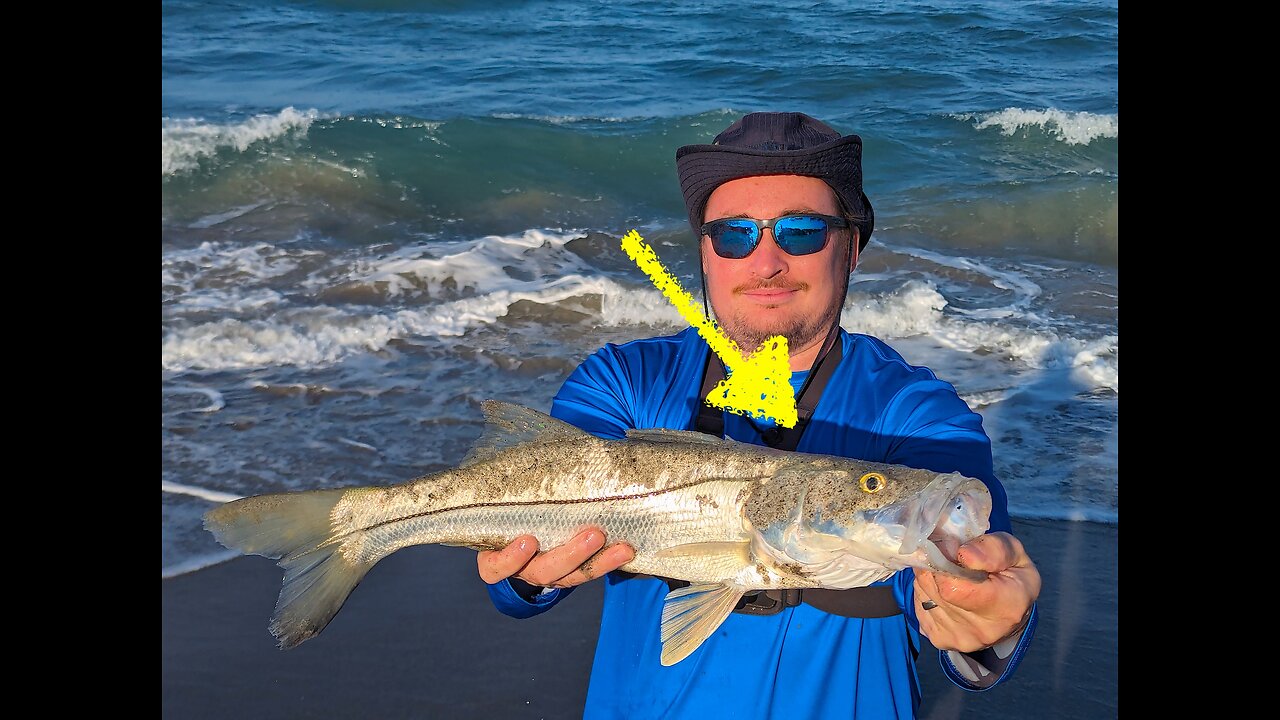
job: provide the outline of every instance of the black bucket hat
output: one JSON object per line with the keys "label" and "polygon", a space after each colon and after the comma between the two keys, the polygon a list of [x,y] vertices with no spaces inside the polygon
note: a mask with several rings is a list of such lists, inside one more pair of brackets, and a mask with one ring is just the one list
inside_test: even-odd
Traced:
{"label": "black bucket hat", "polygon": [[861,155],[863,142],[857,134],[843,135],[803,112],[756,112],[744,116],[714,138],[713,144],[689,145],[681,147],[676,151],[677,170],[690,224],[696,234],[700,234],[706,202],[713,191],[722,183],[745,177],[761,175],[796,175],[816,177],[824,181],[832,188],[859,229],[859,251],[866,247],[874,227],[873,209],[862,189]]}

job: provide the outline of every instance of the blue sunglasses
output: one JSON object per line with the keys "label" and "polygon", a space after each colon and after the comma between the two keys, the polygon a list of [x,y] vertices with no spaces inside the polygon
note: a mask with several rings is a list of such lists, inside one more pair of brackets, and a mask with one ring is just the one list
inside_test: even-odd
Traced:
{"label": "blue sunglasses", "polygon": [[830,227],[843,228],[848,227],[848,222],[843,218],[813,213],[786,215],[767,220],[757,220],[749,218],[726,218],[705,223],[700,229],[702,234],[708,236],[717,255],[729,259],[740,259],[748,257],[759,244],[764,228],[770,228],[779,247],[789,255],[800,256],[815,253],[823,249],[827,242]]}

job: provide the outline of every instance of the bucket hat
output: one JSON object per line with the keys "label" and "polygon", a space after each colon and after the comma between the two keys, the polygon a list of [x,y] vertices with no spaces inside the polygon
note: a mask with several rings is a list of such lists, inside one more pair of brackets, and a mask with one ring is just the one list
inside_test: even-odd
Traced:
{"label": "bucket hat", "polygon": [[873,208],[863,191],[861,166],[862,140],[857,134],[842,135],[827,125],[806,114],[797,112],[756,112],[745,115],[715,137],[713,143],[681,146],[676,152],[677,171],[691,226],[699,236],[707,199],[720,184],[740,178],[761,175],[799,175],[820,178],[833,189],[859,232],[859,251],[866,247],[874,227]]}

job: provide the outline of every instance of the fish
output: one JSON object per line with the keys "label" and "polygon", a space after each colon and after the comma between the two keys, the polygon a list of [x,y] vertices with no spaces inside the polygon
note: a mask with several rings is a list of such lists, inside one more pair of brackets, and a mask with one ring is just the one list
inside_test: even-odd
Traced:
{"label": "fish", "polygon": [[204,527],[227,548],[277,560],[285,575],[269,628],[282,650],[292,648],[322,632],[375,563],[402,548],[428,543],[497,551],[522,534],[536,535],[541,549],[559,546],[589,524],[601,527],[610,542],[631,544],[636,556],[620,570],[690,582],[668,593],[656,628],[662,642],[661,665],[675,665],[697,649],[724,621],[744,594],[761,590],[863,587],[912,566],[982,581],[987,574],[956,564],[956,548],[988,530],[992,499],[984,482],[961,475],[835,456],[781,450],[679,429],[631,429],[623,439],[602,439],[532,408],[488,399],[481,404],[486,428],[459,466],[388,486],[343,487],[249,496],[220,505],[204,514]]}

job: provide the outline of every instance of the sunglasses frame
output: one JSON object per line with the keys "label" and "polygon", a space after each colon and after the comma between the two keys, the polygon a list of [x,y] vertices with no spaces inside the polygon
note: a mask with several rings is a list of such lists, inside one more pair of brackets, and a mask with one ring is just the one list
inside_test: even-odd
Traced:
{"label": "sunglasses frame", "polygon": [[[700,229],[701,234],[708,237],[717,256],[727,259],[744,259],[750,256],[759,245],[763,237],[763,230],[767,228],[774,234],[774,241],[787,255],[800,256],[817,253],[826,247],[831,228],[846,228],[851,225],[847,220],[841,217],[815,213],[791,213],[766,220],[762,220],[746,217],[731,217],[721,218],[703,224]],[[815,218],[823,220],[827,225],[823,243],[819,248],[808,253],[794,253],[785,245],[779,241],[774,227],[777,222],[789,218]],[[728,221],[744,221],[754,224],[756,230],[754,242],[746,253],[740,257],[723,255],[710,233],[711,226]]]}

